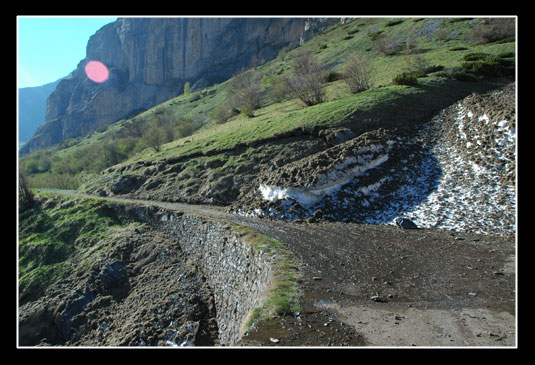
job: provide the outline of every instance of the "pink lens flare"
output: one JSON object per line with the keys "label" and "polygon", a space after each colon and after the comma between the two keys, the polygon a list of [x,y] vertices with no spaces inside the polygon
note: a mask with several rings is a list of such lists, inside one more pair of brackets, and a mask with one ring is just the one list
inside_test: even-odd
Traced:
{"label": "pink lens flare", "polygon": [[106,81],[109,76],[109,72],[107,67],[102,63],[98,61],[89,61],[85,67],[85,71],[88,78],[93,81],[97,83],[101,83]]}

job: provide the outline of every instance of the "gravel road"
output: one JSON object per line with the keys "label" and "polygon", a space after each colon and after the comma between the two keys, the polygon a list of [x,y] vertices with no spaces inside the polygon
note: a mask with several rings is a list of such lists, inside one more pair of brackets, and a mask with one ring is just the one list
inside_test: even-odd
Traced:
{"label": "gravel road", "polygon": [[[417,346],[430,347],[443,346],[508,347],[517,345],[516,280],[516,238],[512,235],[489,235],[434,229],[405,230],[394,226],[350,223],[291,223],[265,219],[249,218],[227,213],[224,208],[106,197],[102,199],[149,204],[219,219],[225,219],[247,226],[288,245],[301,262],[302,279],[300,283],[303,290],[302,311],[295,316],[288,316],[263,322],[245,335],[241,345],[254,346],[365,346],[394,347]],[[68,191],[55,190],[56,193],[96,198],[100,197]]]}

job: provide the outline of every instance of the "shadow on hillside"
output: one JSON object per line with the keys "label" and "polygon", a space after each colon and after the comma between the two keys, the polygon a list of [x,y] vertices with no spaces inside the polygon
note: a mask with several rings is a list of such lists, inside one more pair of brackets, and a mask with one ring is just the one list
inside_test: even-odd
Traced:
{"label": "shadow on hillside", "polygon": [[413,131],[414,126],[427,122],[441,110],[475,92],[484,93],[503,86],[503,83],[480,82],[463,82],[441,79],[439,81],[416,85],[420,92],[407,95],[401,95],[393,101],[379,103],[369,110],[359,110],[350,116],[344,126],[350,128],[358,135],[362,133],[380,128],[395,130],[397,134],[406,135]]}
{"label": "shadow on hillside", "polygon": [[[355,178],[337,194],[326,198],[316,210],[321,210],[322,218],[327,221],[364,223],[381,224],[387,223],[425,202],[430,194],[438,188],[442,170],[439,161],[429,148],[418,145],[403,145],[394,148],[389,153],[389,160],[378,168],[370,170],[366,176]],[[308,212],[313,217],[316,212]]]}

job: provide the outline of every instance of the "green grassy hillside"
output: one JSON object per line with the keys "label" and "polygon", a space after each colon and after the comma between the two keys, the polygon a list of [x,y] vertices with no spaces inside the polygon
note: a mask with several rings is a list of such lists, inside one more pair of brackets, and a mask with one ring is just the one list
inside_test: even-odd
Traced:
{"label": "green grassy hillside", "polygon": [[[93,192],[109,191],[119,175],[131,175],[136,182],[128,192],[140,191],[138,195],[156,199],[222,203],[229,202],[206,191],[228,186],[222,193],[235,198],[243,187],[260,170],[299,159],[327,147],[308,132],[300,134],[295,130],[315,131],[328,128],[348,128],[358,134],[377,128],[402,130],[414,124],[423,122],[443,108],[473,92],[487,90],[514,78],[515,55],[514,20],[454,18],[354,18],[334,25],[299,47],[282,51],[277,58],[249,71],[248,77],[259,79],[259,101],[253,110],[248,112],[232,103],[233,79],[218,85],[179,96],[130,118],[119,121],[86,137],[65,141],[51,148],[22,157],[19,165],[33,187],[79,188]],[[310,107],[281,88],[283,78],[292,74],[292,67],[297,54],[308,49],[314,57],[328,69],[322,102]],[[356,53],[370,65],[370,88],[352,95],[342,75],[344,68]],[[416,85],[395,84],[399,75],[416,77]]]}

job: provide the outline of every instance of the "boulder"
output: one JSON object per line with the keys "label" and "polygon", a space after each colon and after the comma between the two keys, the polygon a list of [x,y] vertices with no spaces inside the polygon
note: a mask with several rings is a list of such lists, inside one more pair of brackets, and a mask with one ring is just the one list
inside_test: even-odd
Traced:
{"label": "boulder", "polygon": [[397,217],[394,219],[394,223],[399,227],[403,229],[418,229],[417,225],[409,219],[404,217]]}
{"label": "boulder", "polygon": [[110,191],[114,194],[125,194],[133,191],[140,187],[145,181],[144,177],[133,175],[122,175],[112,183],[110,187]]}

